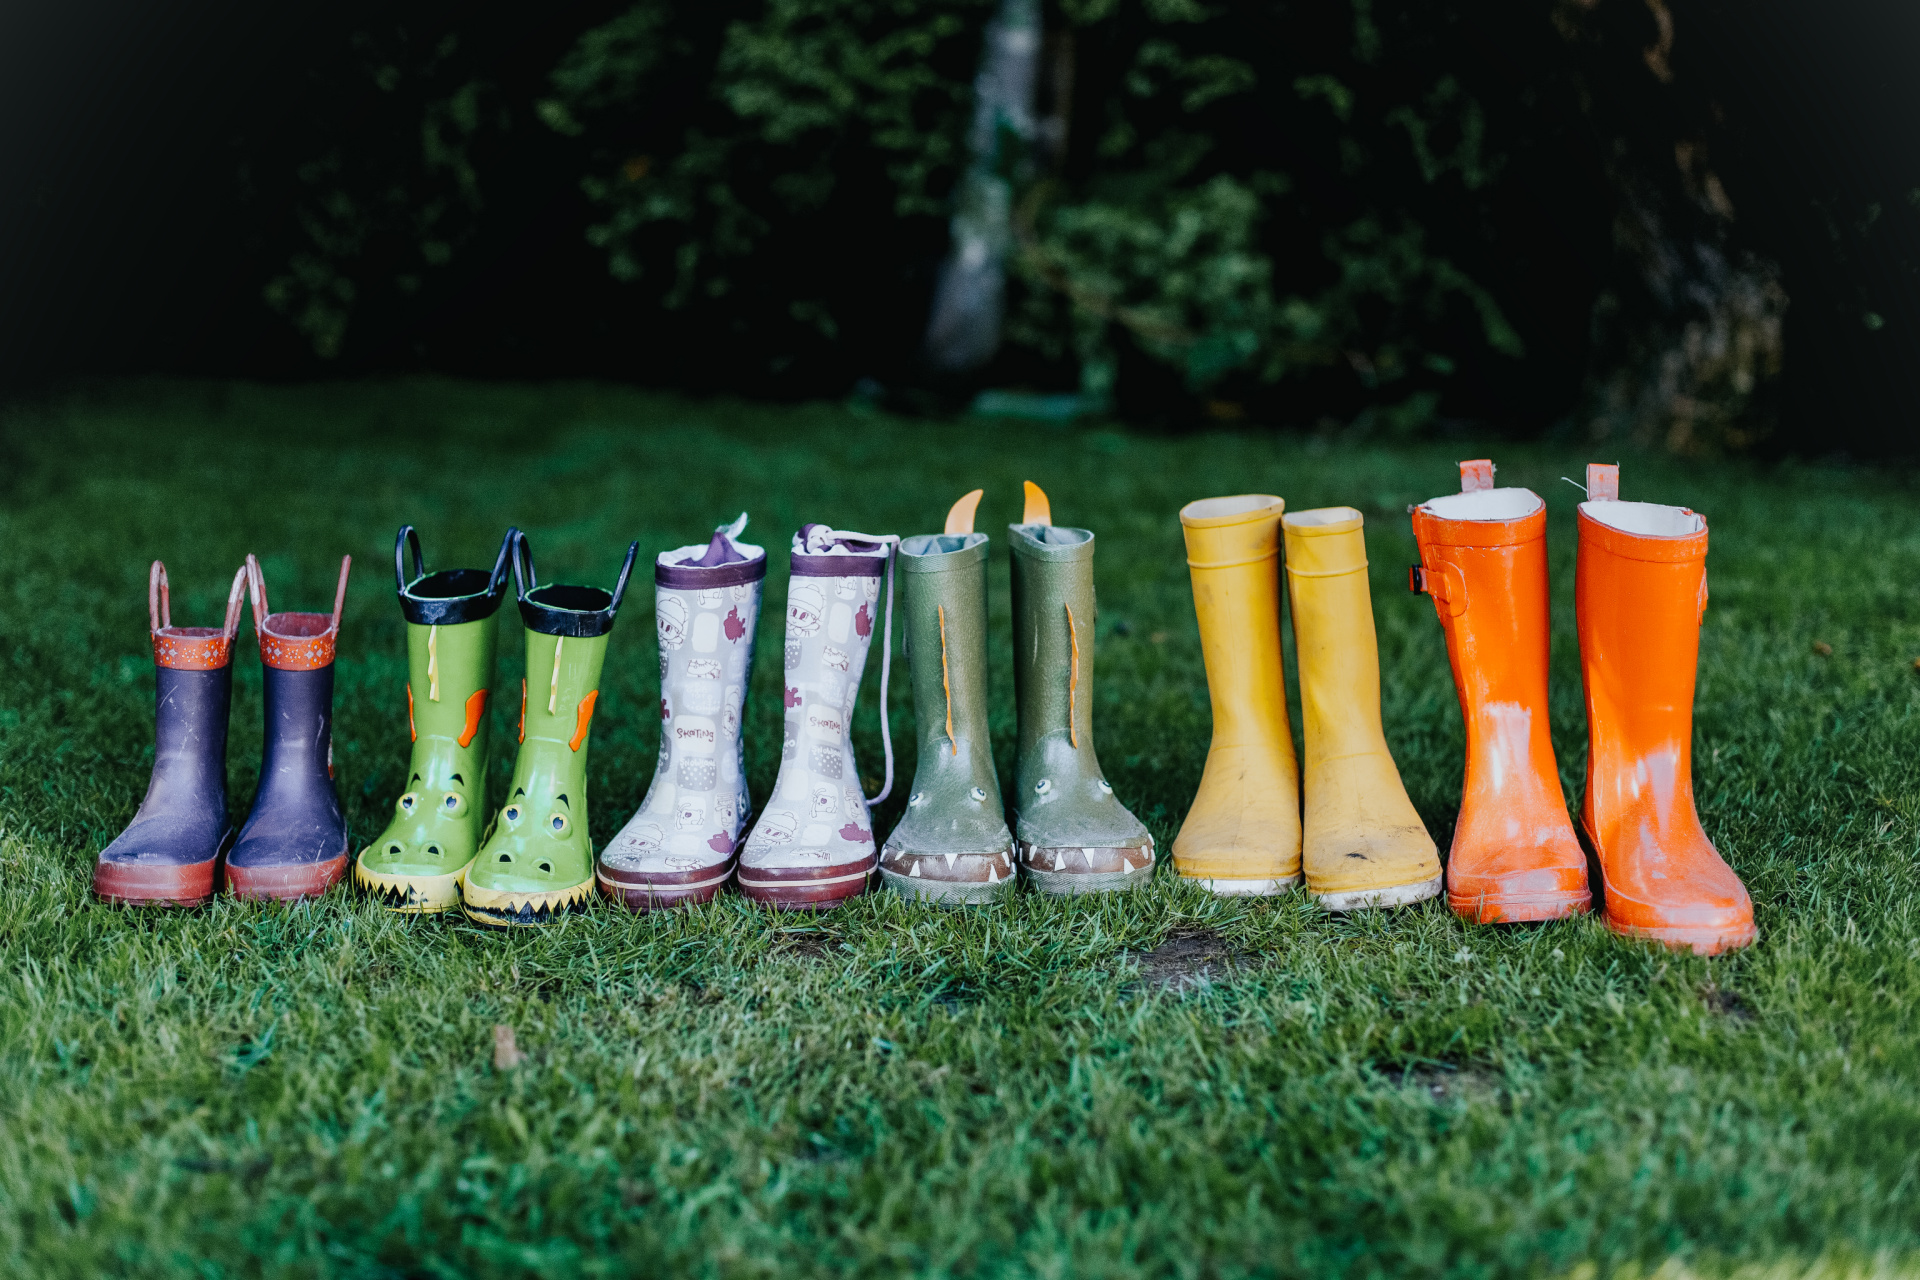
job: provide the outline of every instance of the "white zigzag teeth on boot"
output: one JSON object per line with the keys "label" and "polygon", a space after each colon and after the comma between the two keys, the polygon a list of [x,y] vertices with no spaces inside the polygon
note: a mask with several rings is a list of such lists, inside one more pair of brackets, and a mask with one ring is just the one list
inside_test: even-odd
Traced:
{"label": "white zigzag teeth on boot", "polygon": [[1341,912],[1361,909],[1392,907],[1406,905],[1437,896],[1441,891],[1444,874],[1422,882],[1386,888],[1323,894],[1309,891],[1315,902],[1328,911]]}

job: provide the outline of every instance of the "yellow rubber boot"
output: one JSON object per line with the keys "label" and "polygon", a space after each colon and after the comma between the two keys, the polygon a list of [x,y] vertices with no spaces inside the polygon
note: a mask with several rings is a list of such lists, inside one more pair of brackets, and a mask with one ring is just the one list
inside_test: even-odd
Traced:
{"label": "yellow rubber boot", "polygon": [[1220,895],[1267,895],[1285,892],[1300,881],[1302,844],[1297,765],[1287,710],[1280,642],[1278,559],[1283,499],[1268,495],[1242,495],[1193,501],[1181,513],[1213,715],[1213,737],[1200,787],[1172,849],[1177,872]]}
{"label": "yellow rubber boot", "polygon": [[1308,890],[1322,906],[1334,911],[1405,904],[1437,895],[1442,888],[1442,871],[1435,845],[1410,801],[1385,741],[1381,724],[1378,650],[1370,599],[1361,512],[1348,506],[1291,513],[1283,518],[1286,566],[1302,694],[1305,749],[1305,823],[1303,864]]}

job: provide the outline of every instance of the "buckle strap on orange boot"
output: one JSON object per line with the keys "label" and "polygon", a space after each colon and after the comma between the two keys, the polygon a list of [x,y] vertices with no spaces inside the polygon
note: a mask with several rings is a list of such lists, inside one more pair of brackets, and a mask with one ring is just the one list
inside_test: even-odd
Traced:
{"label": "buckle strap on orange boot", "polygon": [[1460,462],[1461,492],[1432,499],[1412,510],[1412,523],[1422,562],[1411,570],[1410,587],[1432,597],[1443,630],[1466,730],[1466,779],[1446,873],[1449,905],[1459,914],[1478,923],[1546,920],[1584,912],[1591,903],[1585,860],[1568,815],[1550,737],[1548,701],[1549,613],[1545,502],[1529,488],[1495,488],[1490,459]]}
{"label": "buckle strap on orange boot", "polygon": [[1706,603],[1707,523],[1702,516],[1684,507],[1619,500],[1617,466],[1589,467],[1588,499],[1580,505],[1576,600],[1591,749],[1581,819],[1597,851],[1603,876],[1606,920],[1611,930],[1710,955],[1747,945],[1757,938],[1750,895],[1704,832],[1698,818],[1692,790],[1691,738],[1700,626]]}

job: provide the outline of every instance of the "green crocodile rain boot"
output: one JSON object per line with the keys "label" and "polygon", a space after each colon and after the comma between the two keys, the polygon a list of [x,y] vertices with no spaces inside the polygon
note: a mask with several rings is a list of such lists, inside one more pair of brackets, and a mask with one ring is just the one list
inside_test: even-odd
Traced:
{"label": "green crocodile rain boot", "polygon": [[[460,882],[483,840],[489,755],[488,701],[495,668],[499,606],[503,600],[508,557],[515,530],[507,531],[492,571],[467,567],[426,574],[416,530],[405,525],[395,539],[397,597],[407,626],[409,664],[407,707],[412,746],[406,786],[387,828],[357,857],[354,882],[396,913],[438,913],[459,908]],[[405,576],[405,551],[412,547],[414,576]]]}
{"label": "green crocodile rain boot", "polygon": [[631,544],[614,590],[563,584],[540,586],[526,534],[515,534],[512,557],[520,610],[525,627],[527,677],[523,680],[519,750],[505,804],[462,884],[465,915],[476,923],[496,927],[537,927],[585,903],[594,891],[594,855],[589,834],[586,774],[588,740],[607,643],[637,554],[637,542]]}
{"label": "green crocodile rain boot", "polygon": [[918,729],[918,764],[906,813],[882,848],[879,866],[887,888],[913,899],[947,906],[991,901],[1004,895],[1014,884],[1014,852],[992,756],[987,723],[986,602],[989,538],[971,529],[980,489],[959,500],[948,515],[944,534],[909,537],[901,545],[897,561],[904,575],[907,640]]}
{"label": "green crocodile rain boot", "polygon": [[1092,703],[1096,610],[1092,568],[1095,536],[1088,530],[1052,526],[1047,496],[1029,480],[1023,521],[1011,528],[1018,750],[1015,774],[1016,846],[1020,862],[1040,891],[1057,895],[1133,889],[1149,882],[1155,864],[1154,841],[1142,823],[1120,803],[1102,773],[1093,742]]}

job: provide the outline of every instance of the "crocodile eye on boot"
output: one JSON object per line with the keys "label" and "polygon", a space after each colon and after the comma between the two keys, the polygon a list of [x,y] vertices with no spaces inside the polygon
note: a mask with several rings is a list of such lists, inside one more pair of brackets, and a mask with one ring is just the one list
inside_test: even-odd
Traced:
{"label": "crocodile eye on boot", "polygon": [[460,885],[465,916],[481,925],[503,928],[542,926],[589,901],[594,885],[594,859],[589,830],[587,764],[590,733],[607,646],[637,553],[637,541],[629,546],[614,589],[556,583],[540,586],[527,534],[514,531],[511,556],[526,645],[526,676],[522,681],[518,752],[506,801]]}
{"label": "crocodile eye on boot", "polygon": [[1432,499],[1413,510],[1412,523],[1422,562],[1410,574],[1411,589],[1431,596],[1443,630],[1466,730],[1466,763],[1462,802],[1446,869],[1447,900],[1455,912],[1478,923],[1542,921],[1586,912],[1590,904],[1586,858],[1569,820],[1550,736],[1548,697],[1549,615],[1545,502],[1525,488],[1494,488],[1491,460],[1461,462],[1461,492]]}
{"label": "crocodile eye on boot", "polygon": [[1088,530],[1053,526],[1047,495],[1029,481],[1022,523],[1010,526],[1018,744],[1015,774],[1016,847],[1020,864],[1041,892],[1058,895],[1134,889],[1150,881],[1155,861],[1154,842],[1144,825],[1122,805],[1102,773],[1095,748],[1092,715],[1096,613],[1093,573],[1094,534]]}
{"label": "crocodile eye on boot", "polygon": [[349,848],[348,833],[333,779],[331,736],[334,664],[351,558],[343,555],[333,613],[271,612],[258,560],[250,554],[246,560],[251,600],[262,660],[265,738],[260,777],[250,814],[227,859],[228,888],[240,898],[287,900],[323,894],[344,874]]}
{"label": "crocodile eye on boot", "polygon": [[1381,722],[1378,648],[1370,598],[1362,514],[1349,506],[1288,513],[1282,520],[1291,612],[1300,678],[1305,747],[1303,865],[1308,892],[1325,908],[1336,911],[1399,905],[1433,897],[1441,891],[1442,872],[1435,844],[1410,801],[1385,740]]}
{"label": "crocodile eye on boot", "polygon": [[954,505],[942,534],[908,537],[901,545],[906,636],[918,730],[918,763],[907,809],[879,854],[882,880],[892,890],[913,899],[947,906],[991,901],[1010,891],[1016,879],[1012,837],[1007,827],[989,739],[986,602],[989,537],[972,529],[973,513],[982,492],[976,489]]}
{"label": "crocodile eye on boot", "polygon": [[[785,733],[782,760],[775,787],[742,852],[737,873],[738,889],[749,899],[791,909],[827,910],[865,891],[874,877],[877,857],[869,806],[885,798],[892,783],[892,757],[886,710],[891,621],[891,562],[897,538],[836,531],[809,523],[795,536],[792,547],[785,644]],[[879,794],[869,799],[863,793],[850,738],[850,725],[873,634],[883,573],[889,583],[881,678],[881,720],[886,753],[886,780]]]}
{"label": "crocodile eye on boot", "polygon": [[738,541],[748,522],[744,513],[733,524],[716,529],[710,541],[662,553],[656,559],[656,615],[661,676],[661,741],[655,774],[641,807],[600,855],[597,874],[602,892],[633,909],[642,910],[709,902],[732,873],[739,837],[751,815],[743,758],[743,727],[767,557],[764,548]]}
{"label": "crocodile eye on boot", "polygon": [[[491,569],[465,568],[426,573],[417,532],[405,525],[395,539],[396,590],[407,631],[409,670],[406,699],[411,748],[406,788],[395,804],[392,821],[355,861],[355,882],[394,911],[405,913],[437,913],[458,909],[460,880],[479,849],[486,812],[486,780],[490,756],[488,704],[495,667],[499,608],[504,596],[508,557],[515,530],[508,530]],[[412,547],[413,576],[406,575],[404,553]]]}
{"label": "crocodile eye on boot", "polygon": [[1746,946],[1757,938],[1751,896],[1702,829],[1692,793],[1691,739],[1700,626],[1707,602],[1705,518],[1687,508],[1618,500],[1618,467],[1598,464],[1588,467],[1588,498],[1578,508],[1577,619],[1591,746],[1582,818],[1602,870],[1605,920],[1612,931],[1710,955]]}
{"label": "crocodile eye on boot", "polygon": [[1272,495],[1239,495],[1195,501],[1180,510],[1212,709],[1213,736],[1200,786],[1172,849],[1177,872],[1222,895],[1268,895],[1284,892],[1300,882],[1302,842],[1298,769],[1289,723],[1281,653],[1279,589],[1280,522],[1285,502]]}
{"label": "crocodile eye on boot", "polygon": [[217,865],[232,833],[227,811],[226,752],[232,683],[232,651],[240,620],[247,569],[235,572],[223,628],[175,627],[171,624],[168,581],[164,565],[156,559],[149,573],[150,634],[156,667],[155,759],[146,796],[130,825],[98,855],[93,876],[94,893],[107,901],[150,906],[200,906],[215,892]]}

